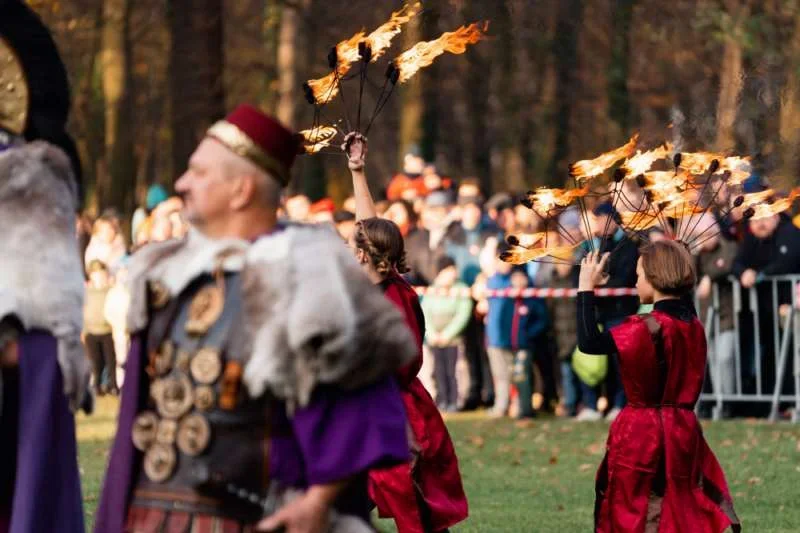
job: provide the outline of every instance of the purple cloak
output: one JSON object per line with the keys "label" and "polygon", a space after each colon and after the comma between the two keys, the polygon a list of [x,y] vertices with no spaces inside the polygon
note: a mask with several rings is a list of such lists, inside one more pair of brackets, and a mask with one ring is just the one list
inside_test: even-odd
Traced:
{"label": "purple cloak", "polygon": [[[323,386],[316,390],[309,405],[296,411],[290,420],[279,407],[273,427],[274,435],[270,449],[270,466],[272,478],[288,486],[304,488],[310,485],[323,484],[353,477],[357,480],[336,505],[339,510],[368,517],[368,506],[365,473],[372,468],[406,462],[410,459],[406,425],[406,415],[398,387],[393,378],[389,377],[365,389],[346,392]],[[126,377],[123,389],[118,426],[96,519],[95,533],[122,533],[135,475],[139,468],[140,454],[133,446],[131,436],[133,421],[147,393],[145,376],[143,372],[142,344],[140,338],[134,338],[126,365]]]}
{"label": "purple cloak", "polygon": [[[57,340],[48,333],[34,331],[22,335],[19,340],[19,372],[7,372],[9,379],[4,385],[11,388],[4,392],[3,415],[0,424],[0,434],[5,441],[2,445],[4,452],[16,448],[14,453],[2,457],[3,480],[7,482],[0,505],[0,533],[84,533],[84,524],[80,480],[78,468],[74,417],[69,409],[57,360]],[[16,434],[16,446],[7,438]]]}

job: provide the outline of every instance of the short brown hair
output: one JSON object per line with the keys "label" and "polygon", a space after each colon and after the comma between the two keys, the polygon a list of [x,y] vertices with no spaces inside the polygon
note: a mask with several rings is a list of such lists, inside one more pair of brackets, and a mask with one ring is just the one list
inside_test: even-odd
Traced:
{"label": "short brown hair", "polygon": [[694,262],[690,254],[684,245],[676,241],[666,240],[652,243],[644,247],[640,252],[643,268],[646,278],[655,289],[664,294],[672,296],[684,296],[692,291],[696,283],[696,272]]}
{"label": "short brown hair", "polygon": [[357,221],[355,226],[354,237],[356,247],[368,255],[376,271],[382,275],[389,274],[393,268],[401,274],[408,272],[403,236],[395,223],[389,220],[374,217]]}

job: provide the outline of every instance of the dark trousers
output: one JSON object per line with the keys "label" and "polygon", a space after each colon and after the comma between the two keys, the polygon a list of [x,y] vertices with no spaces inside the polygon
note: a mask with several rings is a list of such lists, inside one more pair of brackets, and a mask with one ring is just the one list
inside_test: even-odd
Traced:
{"label": "dark trousers", "polygon": [[468,366],[470,381],[469,390],[462,406],[466,410],[475,408],[482,404],[491,405],[494,400],[494,393],[493,382],[485,346],[484,326],[480,318],[473,315],[470,319],[464,333],[465,358]]}
{"label": "dark trousers", "polygon": [[112,334],[96,335],[87,334],[85,340],[86,349],[93,366],[93,371],[95,382],[95,387],[99,389],[102,383],[104,368],[107,372],[108,382],[108,388],[113,391],[117,391],[116,376],[116,359]]}
{"label": "dark trousers", "polygon": [[534,416],[534,412],[532,404],[532,396],[534,392],[534,356],[532,351],[527,350],[516,351],[512,379],[517,389],[518,409],[518,417],[521,418]]}
{"label": "dark trousers", "polygon": [[458,346],[448,346],[444,347],[430,347],[434,357],[434,373],[437,390],[437,404],[441,407],[452,407],[456,406],[458,395],[456,376],[456,366],[458,355]]}

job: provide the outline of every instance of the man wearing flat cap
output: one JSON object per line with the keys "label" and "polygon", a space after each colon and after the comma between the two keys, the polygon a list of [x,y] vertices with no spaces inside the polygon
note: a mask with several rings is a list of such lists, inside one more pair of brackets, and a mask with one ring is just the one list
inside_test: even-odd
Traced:
{"label": "man wearing flat cap", "polygon": [[393,373],[415,356],[412,339],[402,317],[362,273],[359,266],[333,229],[279,225],[276,213],[299,145],[297,136],[255,108],[243,105],[208,130],[175,186],[185,201],[185,215],[193,227],[183,240],[147,245],[134,255],[129,269],[131,302],[127,323],[132,339],[117,431],[97,518],[96,532],[112,533],[285,531],[289,533],[370,532],[365,475],[370,469],[409,460],[405,415]]}

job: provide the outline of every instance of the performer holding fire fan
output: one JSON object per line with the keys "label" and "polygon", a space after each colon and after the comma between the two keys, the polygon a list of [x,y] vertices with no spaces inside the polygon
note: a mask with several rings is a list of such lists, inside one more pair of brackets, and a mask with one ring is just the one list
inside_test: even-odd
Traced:
{"label": "performer holding fire fan", "polygon": [[721,467],[704,439],[701,428],[693,410],[703,386],[707,350],[704,330],[687,296],[694,289],[696,278],[693,260],[685,246],[677,241],[658,241],[643,248],[637,266],[637,290],[641,303],[654,303],[653,313],[629,318],[619,326],[600,333],[595,315],[594,289],[608,279],[604,272],[610,255],[591,252],[582,260],[577,304],[578,322],[578,346],[583,352],[593,354],[618,354],[622,381],[629,402],[610,428],[606,456],[596,477],[595,529],[599,532],[626,531],[662,533],[695,532],[719,533],[729,527],[738,532],[740,528]]}

